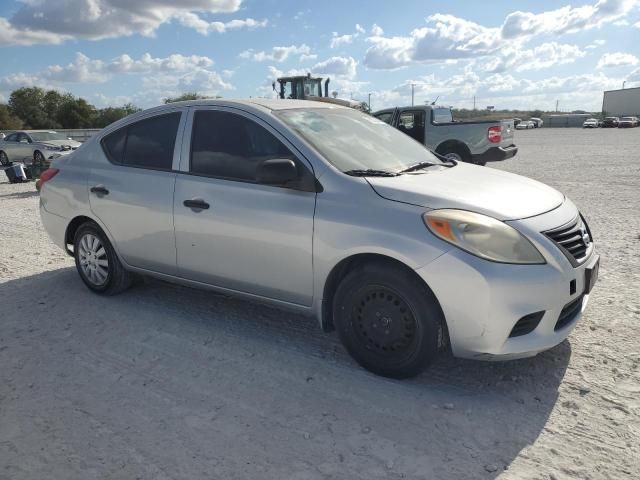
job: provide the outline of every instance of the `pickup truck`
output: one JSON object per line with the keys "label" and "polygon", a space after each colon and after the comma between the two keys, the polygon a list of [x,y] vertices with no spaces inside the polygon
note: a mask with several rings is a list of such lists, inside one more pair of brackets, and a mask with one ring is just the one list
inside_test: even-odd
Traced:
{"label": "pickup truck", "polygon": [[450,108],[446,107],[426,105],[428,106],[412,106],[380,110],[372,114],[377,118],[402,131],[438,154],[454,160],[484,165],[489,161],[498,161],[507,159],[515,156],[518,150],[514,143],[514,129],[513,120],[491,121],[467,121],[463,122],[454,120]]}

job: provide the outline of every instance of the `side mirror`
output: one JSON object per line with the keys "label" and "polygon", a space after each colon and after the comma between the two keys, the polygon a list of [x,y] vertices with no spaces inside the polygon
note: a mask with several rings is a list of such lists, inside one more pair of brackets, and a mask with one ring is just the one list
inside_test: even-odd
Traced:
{"label": "side mirror", "polygon": [[258,165],[256,179],[259,183],[274,185],[283,185],[298,178],[298,173],[294,162],[289,159],[271,159],[263,161],[259,166]]}

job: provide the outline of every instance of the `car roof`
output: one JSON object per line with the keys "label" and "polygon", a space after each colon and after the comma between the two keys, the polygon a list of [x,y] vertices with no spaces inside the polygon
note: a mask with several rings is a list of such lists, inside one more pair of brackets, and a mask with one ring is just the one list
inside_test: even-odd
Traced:
{"label": "car roof", "polygon": [[258,107],[265,110],[274,111],[293,109],[307,109],[330,108],[348,108],[338,105],[329,103],[306,100],[280,99],[258,98],[251,98],[247,99],[211,99],[191,100],[166,104],[152,109],[161,109],[173,106],[191,107],[194,106],[239,106]]}

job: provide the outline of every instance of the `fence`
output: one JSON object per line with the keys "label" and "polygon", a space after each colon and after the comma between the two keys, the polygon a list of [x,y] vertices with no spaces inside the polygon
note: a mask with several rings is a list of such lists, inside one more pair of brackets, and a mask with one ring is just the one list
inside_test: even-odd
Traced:
{"label": "fence", "polygon": [[[68,137],[79,142],[83,142],[101,130],[102,129],[57,129],[52,131],[65,134]],[[1,131],[0,133],[10,134],[13,131]]]}

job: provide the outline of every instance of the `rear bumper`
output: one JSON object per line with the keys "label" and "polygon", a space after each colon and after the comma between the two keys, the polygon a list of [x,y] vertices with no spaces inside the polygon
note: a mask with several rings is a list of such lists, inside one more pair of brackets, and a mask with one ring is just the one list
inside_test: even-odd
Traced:
{"label": "rear bumper", "polygon": [[518,149],[515,145],[511,145],[506,147],[492,147],[482,154],[472,155],[474,163],[481,163],[499,161],[505,160],[513,157],[518,153]]}

